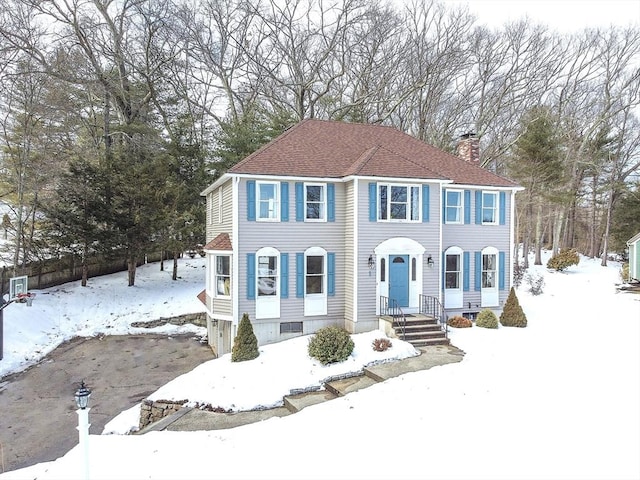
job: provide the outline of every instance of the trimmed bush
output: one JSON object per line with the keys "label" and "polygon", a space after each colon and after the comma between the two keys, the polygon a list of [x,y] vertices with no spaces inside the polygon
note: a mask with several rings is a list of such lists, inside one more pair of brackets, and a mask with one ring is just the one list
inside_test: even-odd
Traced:
{"label": "trimmed bush", "polygon": [[347,331],[342,328],[335,326],[330,326],[319,329],[313,336],[309,342],[308,349],[309,356],[317,359],[324,365],[344,361],[350,356],[354,348],[354,343]]}
{"label": "trimmed bush", "polygon": [[485,328],[496,329],[498,328],[498,319],[494,312],[488,309],[483,309],[478,315],[476,319],[476,326]]}
{"label": "trimmed bush", "polygon": [[527,327],[527,319],[525,314],[519,303],[518,299],[515,292],[515,290],[512,286],[503,310],[500,316],[500,324],[504,326],[517,327]]}
{"label": "trimmed bush", "polygon": [[247,313],[244,313],[239,325],[237,334],[234,340],[234,344],[232,348],[232,353],[231,362],[238,362],[252,360],[258,357],[259,355],[257,340]]}
{"label": "trimmed bush", "polygon": [[372,343],[373,350],[378,352],[382,352],[387,350],[392,347],[392,343],[389,339],[385,338],[377,338],[379,339],[375,339]]}
{"label": "trimmed bush", "polygon": [[562,271],[570,266],[579,264],[579,255],[575,249],[562,249],[559,253],[550,258],[547,264],[547,268],[553,269],[557,271]]}
{"label": "trimmed bush", "polygon": [[465,317],[458,315],[452,317],[447,320],[447,325],[457,328],[467,328],[472,327],[473,324],[472,321]]}

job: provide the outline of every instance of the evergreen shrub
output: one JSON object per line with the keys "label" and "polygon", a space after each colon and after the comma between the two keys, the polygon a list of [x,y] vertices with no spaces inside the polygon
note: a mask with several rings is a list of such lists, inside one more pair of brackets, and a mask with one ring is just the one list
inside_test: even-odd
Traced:
{"label": "evergreen shrub", "polygon": [[378,352],[382,352],[387,350],[392,347],[392,343],[389,339],[385,338],[376,338],[372,343],[373,350]]}
{"label": "evergreen shrub", "polygon": [[468,328],[473,326],[472,321],[465,317],[458,315],[454,315],[456,316],[453,316],[447,320],[447,325],[457,328]]}
{"label": "evergreen shrub", "polygon": [[323,365],[344,361],[350,356],[354,348],[354,343],[347,331],[342,328],[335,326],[329,326],[320,329],[315,333],[309,342],[308,349],[309,356],[318,359]]}
{"label": "evergreen shrub", "polygon": [[557,271],[562,271],[570,266],[579,264],[579,256],[578,252],[574,249],[562,249],[559,253],[555,255],[550,258],[547,264],[547,268],[553,269]]}
{"label": "evergreen shrub", "polygon": [[525,314],[519,303],[518,299],[515,292],[515,289],[512,287],[499,319],[501,325],[513,327],[527,327],[527,319]]}
{"label": "evergreen shrub", "polygon": [[483,309],[478,315],[476,319],[476,326],[485,328],[496,329],[498,328],[498,319],[494,312],[488,309]]}
{"label": "evergreen shrub", "polygon": [[234,344],[232,348],[232,353],[231,362],[238,362],[252,360],[259,356],[258,343],[251,324],[248,314],[244,313],[239,325],[237,334],[234,340]]}

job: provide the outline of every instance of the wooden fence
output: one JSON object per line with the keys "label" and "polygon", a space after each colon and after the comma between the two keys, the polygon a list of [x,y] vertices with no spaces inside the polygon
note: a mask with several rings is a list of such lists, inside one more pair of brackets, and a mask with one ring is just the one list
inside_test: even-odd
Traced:
{"label": "wooden fence", "polygon": [[[20,267],[16,276],[28,275],[28,284],[29,290],[43,289],[82,279],[82,266],[81,257],[74,255],[69,255],[63,257],[32,262],[28,264],[24,268]],[[127,270],[126,259],[122,258],[109,259],[99,256],[91,256],[88,261],[88,278],[110,274]],[[3,294],[8,292],[10,278],[14,276],[12,267],[3,267],[0,273],[0,292]],[[154,253],[146,256],[145,261],[138,261],[138,266],[147,263],[161,261],[162,253]],[[165,260],[169,259],[165,253]]]}

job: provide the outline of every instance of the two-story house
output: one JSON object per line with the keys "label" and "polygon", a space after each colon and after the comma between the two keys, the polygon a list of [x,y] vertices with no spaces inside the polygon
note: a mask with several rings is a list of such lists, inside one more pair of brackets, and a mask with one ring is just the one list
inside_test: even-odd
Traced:
{"label": "two-story house", "polygon": [[260,345],[312,333],[327,325],[341,325],[353,334],[381,328],[381,317],[400,312],[405,317],[424,313],[425,305],[443,305],[445,313],[472,316],[486,307],[500,312],[512,280],[514,231],[514,198],[519,186],[478,166],[478,140],[471,136],[461,139],[460,152],[466,159],[445,152],[390,127],[308,119],[296,125],[231,168],[203,193],[207,200],[206,290],[200,296],[207,308],[209,343],[218,356],[231,350],[237,324],[244,313],[248,313]]}

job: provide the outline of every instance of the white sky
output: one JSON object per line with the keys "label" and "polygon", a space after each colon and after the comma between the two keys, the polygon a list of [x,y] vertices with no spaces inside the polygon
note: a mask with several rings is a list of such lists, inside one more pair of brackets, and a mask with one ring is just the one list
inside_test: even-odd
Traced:
{"label": "white sky", "polygon": [[592,27],[627,26],[632,23],[640,26],[640,0],[465,0],[441,0],[448,5],[468,5],[470,12],[477,16],[479,24],[484,24],[490,27],[499,27],[509,22],[518,20],[526,16],[536,23],[542,23],[557,31],[569,33]]}

